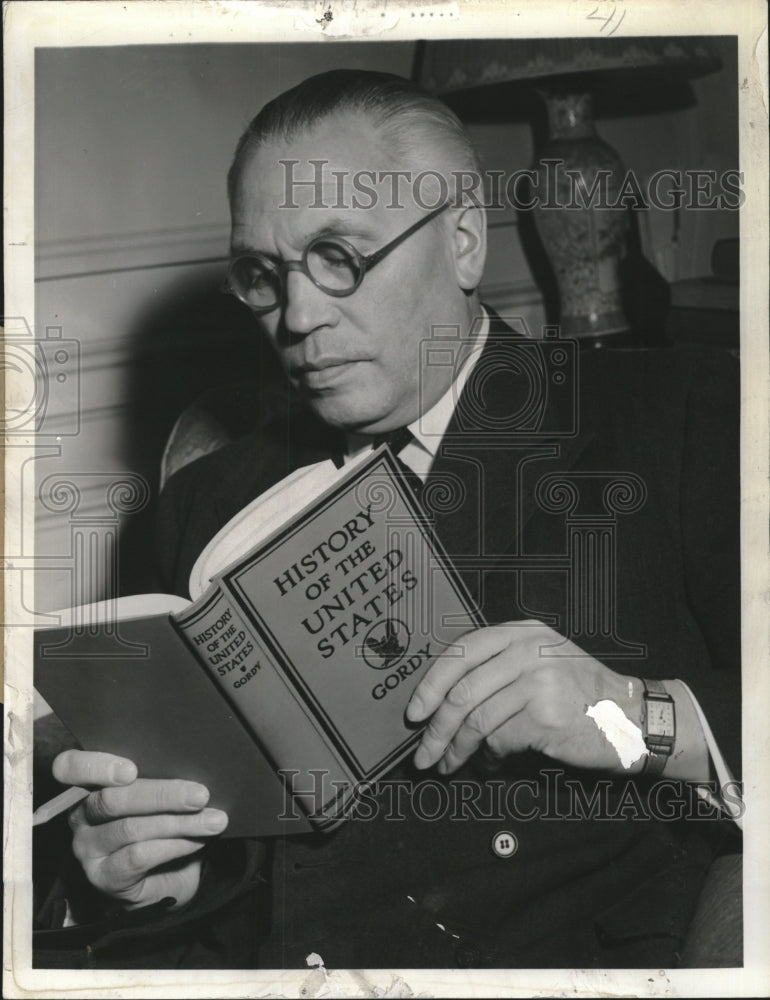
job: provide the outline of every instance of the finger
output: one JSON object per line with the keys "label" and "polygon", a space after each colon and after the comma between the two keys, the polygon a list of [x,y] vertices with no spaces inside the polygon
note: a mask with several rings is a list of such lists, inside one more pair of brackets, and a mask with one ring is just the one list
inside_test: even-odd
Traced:
{"label": "finger", "polygon": [[79,860],[99,858],[115,853],[130,844],[154,840],[202,838],[220,834],[228,825],[228,815],[219,809],[208,808],[198,813],[187,815],[166,814],[147,816],[130,816],[98,825],[84,824],[73,841],[73,849]]}
{"label": "finger", "polygon": [[[509,644],[511,636],[510,626],[493,626],[466,633],[454,643],[454,649],[450,648],[438,656],[415,689],[406,710],[407,718],[413,722],[421,721],[436,710],[452,687],[468,672],[497,654]],[[461,655],[457,655],[457,646],[462,650]]]}
{"label": "finger", "polygon": [[200,879],[201,863],[200,858],[194,858],[182,866],[159,872],[152,873],[118,895],[128,910],[156,903],[163,899],[176,901],[170,908],[176,909],[188,903],[196,893]]}
{"label": "finger", "polygon": [[504,757],[516,753],[521,753],[531,749],[538,749],[540,733],[536,724],[532,721],[527,712],[522,711],[515,716],[507,720],[490,734],[485,740],[485,753],[493,760],[500,760]]}
{"label": "finger", "polygon": [[88,787],[95,786],[104,786],[125,785],[134,781],[138,775],[135,764],[128,759],[105,753],[74,750],[67,750],[56,757],[53,763],[52,772],[55,779],[61,783]]}
{"label": "finger", "polygon": [[[499,733],[509,721],[513,722],[526,707],[531,695],[526,681],[522,679],[506,687],[478,706],[472,711],[454,735],[439,763],[439,772],[443,774],[452,773],[468,760],[494,734]],[[513,752],[513,748],[506,750],[501,750],[501,754]]]}
{"label": "finger", "polygon": [[89,866],[92,880],[98,889],[111,895],[117,895],[137,884],[156,868],[196,853],[204,846],[204,841],[178,838],[166,840],[155,840],[132,844],[102,859],[98,863]]}
{"label": "finger", "polygon": [[76,825],[83,823],[99,824],[123,817],[169,813],[187,813],[200,811],[208,802],[209,793],[205,786],[198,783],[174,779],[138,779],[130,785],[119,787],[107,787],[91,793],[78,807],[71,816],[71,824]]}
{"label": "finger", "polygon": [[[450,689],[429,722],[415,756],[415,765],[419,768],[429,767],[440,758],[451,742],[455,740],[462,727],[466,727],[465,738],[477,733],[476,745],[507,717],[505,710],[505,701],[516,697],[508,689],[513,681],[518,679],[517,667],[509,655],[496,655],[460,678]],[[503,705],[497,706],[502,692],[507,692],[507,699],[503,696]],[[492,726],[490,713],[494,713],[497,720]],[[489,698],[493,704],[487,704]]]}

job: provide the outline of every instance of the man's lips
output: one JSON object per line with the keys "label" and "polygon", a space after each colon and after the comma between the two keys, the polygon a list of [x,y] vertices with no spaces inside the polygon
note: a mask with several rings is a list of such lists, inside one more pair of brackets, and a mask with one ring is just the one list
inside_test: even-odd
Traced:
{"label": "man's lips", "polygon": [[341,356],[328,355],[296,363],[291,365],[292,370],[299,373],[303,373],[307,371],[320,371],[332,367],[336,367],[346,364],[352,363],[357,359]]}
{"label": "man's lips", "polygon": [[357,365],[366,359],[340,357],[329,355],[290,366],[290,376],[305,386],[312,389],[325,387],[343,378]]}

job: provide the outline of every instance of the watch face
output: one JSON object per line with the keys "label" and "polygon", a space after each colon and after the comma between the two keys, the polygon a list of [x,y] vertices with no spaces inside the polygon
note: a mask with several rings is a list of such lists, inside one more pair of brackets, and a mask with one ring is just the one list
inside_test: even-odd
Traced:
{"label": "watch face", "polygon": [[668,702],[649,700],[647,706],[648,723],[647,728],[648,734],[652,736],[665,736],[674,737],[675,733],[674,720],[674,710],[673,705]]}

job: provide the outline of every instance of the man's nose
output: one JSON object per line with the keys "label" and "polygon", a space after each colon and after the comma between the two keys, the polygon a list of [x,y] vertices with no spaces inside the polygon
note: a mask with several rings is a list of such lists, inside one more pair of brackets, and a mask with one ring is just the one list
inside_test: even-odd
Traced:
{"label": "man's nose", "polygon": [[300,270],[292,268],[285,275],[284,325],[287,331],[296,335],[308,335],[315,329],[328,323],[333,306],[333,298],[317,287],[309,277]]}

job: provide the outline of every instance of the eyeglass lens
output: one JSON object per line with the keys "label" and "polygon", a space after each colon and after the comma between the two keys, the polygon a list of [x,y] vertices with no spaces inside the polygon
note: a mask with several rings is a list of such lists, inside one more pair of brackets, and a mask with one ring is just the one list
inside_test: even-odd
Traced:
{"label": "eyeglass lens", "polygon": [[[343,244],[333,240],[319,239],[310,244],[305,251],[302,268],[321,289],[330,292],[353,290],[359,282],[362,268],[358,256]],[[254,308],[264,308],[277,304],[280,300],[282,292],[281,267],[268,258],[254,255],[240,258],[235,264],[231,272],[230,279],[233,289],[246,304]]]}
{"label": "eyeglass lens", "polygon": [[308,270],[316,283],[326,290],[337,291],[355,288],[359,280],[361,271],[360,261],[342,244],[335,241],[321,239],[313,242],[308,248],[306,254],[306,262]]}
{"label": "eyeglass lens", "polygon": [[240,258],[231,269],[230,280],[233,289],[243,302],[254,308],[262,308],[278,302],[280,298],[282,281],[278,267],[268,259],[254,256]]}

